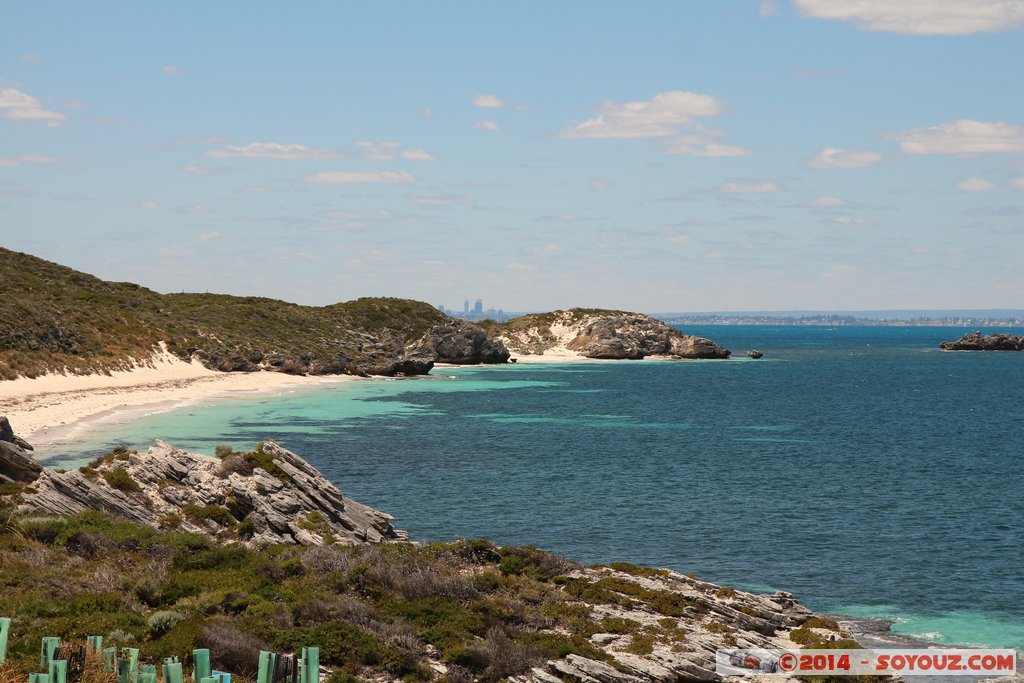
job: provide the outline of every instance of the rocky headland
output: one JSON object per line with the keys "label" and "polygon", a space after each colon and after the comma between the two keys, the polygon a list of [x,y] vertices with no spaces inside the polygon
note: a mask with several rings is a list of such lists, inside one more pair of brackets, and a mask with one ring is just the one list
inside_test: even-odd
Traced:
{"label": "rocky headland", "polygon": [[732,353],[708,339],[682,333],[677,329],[644,314],[594,309],[572,309],[522,316],[500,325],[491,325],[486,328],[494,338],[515,353],[523,355],[556,356],[595,359],[640,359],[652,357],[675,359],[726,359]]}
{"label": "rocky headland", "polygon": [[[586,567],[532,548],[500,547],[482,540],[420,546],[392,526],[392,516],[351,500],[299,456],[271,441],[246,454],[220,449],[217,457],[189,453],[159,441],[144,454],[120,449],[74,472],[27,470],[23,462],[28,447],[0,420],[0,472],[20,472],[0,493],[0,506],[9,511],[0,550],[0,580],[18,580],[22,598],[6,591],[0,598],[0,614],[27,607],[38,587],[60,585],[61,601],[47,601],[46,618],[34,625],[55,636],[77,609],[92,610],[74,617],[102,629],[104,609],[126,614],[109,638],[138,642],[144,657],[168,654],[170,647],[209,646],[214,657],[242,659],[239,652],[320,644],[322,664],[378,681],[418,680],[618,683],[722,679],[715,671],[715,651],[722,648],[768,648],[839,642],[850,635],[833,620],[815,615],[787,592],[759,595],[717,585],[675,572],[623,563]],[[39,653],[14,638],[15,657],[24,647],[26,662]],[[220,667],[242,666],[222,658]]]}
{"label": "rocky headland", "polygon": [[939,344],[939,348],[946,350],[965,351],[1024,351],[1024,337],[1005,333],[982,335],[979,330],[965,335],[954,341],[944,341]]}

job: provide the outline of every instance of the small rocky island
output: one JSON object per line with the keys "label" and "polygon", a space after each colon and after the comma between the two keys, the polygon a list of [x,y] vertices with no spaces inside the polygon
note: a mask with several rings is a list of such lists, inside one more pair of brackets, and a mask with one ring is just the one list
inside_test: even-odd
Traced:
{"label": "small rocky island", "polygon": [[945,341],[939,344],[939,349],[955,351],[1024,351],[1024,337],[1006,333],[1001,333],[986,335],[982,335],[979,330],[965,335],[954,341]]}

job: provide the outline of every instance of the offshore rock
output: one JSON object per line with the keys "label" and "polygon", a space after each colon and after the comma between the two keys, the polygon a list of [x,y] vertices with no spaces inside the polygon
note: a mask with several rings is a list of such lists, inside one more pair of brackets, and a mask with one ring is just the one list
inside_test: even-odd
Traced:
{"label": "offshore rock", "polygon": [[674,359],[725,359],[732,353],[708,339],[686,334],[652,317],[638,313],[585,309],[572,310],[522,316],[496,327],[491,333],[513,351],[524,354],[559,354],[596,359],[640,359],[653,356]]}
{"label": "offshore rock", "polygon": [[30,483],[35,481],[42,471],[42,467],[33,458],[29,453],[33,448],[30,444],[15,435],[7,417],[0,415],[0,483],[12,482],[17,483]]}
{"label": "offshore rock", "polygon": [[987,335],[982,335],[979,330],[972,333],[966,334],[956,341],[945,341],[939,344],[939,348],[946,350],[987,351],[1024,351],[1024,336],[1002,333]]}
{"label": "offshore rock", "polygon": [[764,354],[758,350],[750,350],[746,352],[746,356],[753,359],[758,359],[763,358]]}
{"label": "offshore rock", "polygon": [[70,472],[42,471],[31,492],[22,498],[23,507],[43,513],[66,515],[95,510],[157,528],[175,528],[230,542],[237,539],[249,545],[349,543],[407,541],[407,534],[391,526],[392,516],[344,496],[338,488],[302,458],[270,440],[254,454],[234,454],[222,460],[181,450],[159,440],[145,453],[119,451],[92,465]]}

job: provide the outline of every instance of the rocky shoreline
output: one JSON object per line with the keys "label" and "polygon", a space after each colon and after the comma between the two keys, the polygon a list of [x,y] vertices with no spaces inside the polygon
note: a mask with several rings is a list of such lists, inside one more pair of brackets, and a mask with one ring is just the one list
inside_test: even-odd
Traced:
{"label": "rocky shoreline", "polygon": [[[221,449],[218,458],[186,452],[159,441],[144,454],[120,449],[79,470],[64,472],[33,467],[28,445],[16,437],[5,418],[0,418],[0,476],[23,487],[18,508],[34,525],[55,515],[67,518],[100,512],[112,518],[160,530],[200,534],[216,544],[235,544],[255,549],[284,546],[349,547],[410,544],[406,533],[393,528],[391,516],[350,499],[299,456],[270,441],[247,454]],[[795,647],[808,642],[834,642],[850,635],[833,620],[814,614],[787,592],[759,595],[724,587],[675,572],[620,563],[601,567],[583,567],[528,551],[529,561],[551,566],[553,584],[544,584],[578,621],[587,637],[563,656],[537,660],[509,680],[536,683],[550,683],[570,677],[580,681],[614,683],[679,680],[716,680],[715,651],[727,647],[762,648]],[[518,575],[524,551],[483,545],[481,552],[499,562],[504,575]],[[534,639],[559,638],[557,626],[537,623]],[[435,656],[429,663],[436,673],[448,676],[453,662]]]}

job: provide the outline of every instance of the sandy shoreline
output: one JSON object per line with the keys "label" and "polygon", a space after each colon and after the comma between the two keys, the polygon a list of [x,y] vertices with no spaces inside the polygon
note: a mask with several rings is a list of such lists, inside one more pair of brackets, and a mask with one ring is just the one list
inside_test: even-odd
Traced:
{"label": "sandy shoreline", "polygon": [[33,379],[25,378],[0,382],[0,414],[8,417],[16,433],[40,450],[57,443],[66,441],[98,422],[159,412],[199,401],[355,380],[352,376],[311,377],[288,375],[274,372],[228,373],[209,370],[197,362],[186,362],[168,353],[160,353],[133,370],[113,372],[109,375],[47,375]]}
{"label": "sandy shoreline", "polygon": [[[38,456],[44,456],[49,448],[71,442],[93,427],[108,421],[123,421],[203,401],[228,399],[255,394],[291,390],[362,379],[349,375],[300,376],[264,371],[248,373],[228,373],[211,370],[196,362],[186,362],[164,350],[130,370],[112,372],[108,375],[69,375],[55,374],[0,382],[0,414],[8,417],[16,433],[36,447]],[[512,354],[519,365],[555,363],[591,363],[612,362],[585,358],[567,349],[552,349],[542,355]],[[450,366],[436,364],[438,370]]]}

